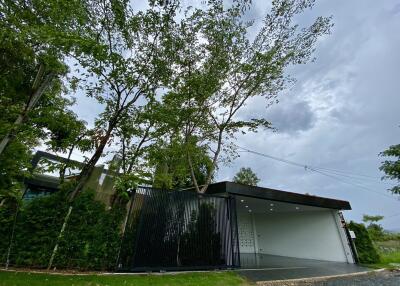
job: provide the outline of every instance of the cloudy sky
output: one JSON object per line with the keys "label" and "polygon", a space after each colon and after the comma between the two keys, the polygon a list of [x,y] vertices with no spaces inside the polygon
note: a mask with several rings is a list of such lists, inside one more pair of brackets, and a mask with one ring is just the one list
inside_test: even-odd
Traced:
{"label": "cloudy sky", "polygon": [[[247,113],[264,114],[279,131],[273,133],[268,131],[243,136],[239,138],[238,145],[270,155],[303,164],[346,172],[344,176],[338,176],[339,180],[297,167],[244,152],[232,165],[222,167],[217,175],[219,180],[230,180],[241,166],[251,167],[261,179],[260,185],[284,190],[350,200],[353,210],[345,214],[348,219],[360,220],[363,214],[381,214],[387,216],[382,225],[389,229],[400,229],[400,201],[391,196],[386,190],[391,184],[379,181],[382,174],[378,169],[381,159],[377,155],[389,145],[400,143],[400,1],[345,1],[317,0],[314,8],[301,16],[300,22],[309,22],[317,16],[333,16],[334,25],[331,35],[323,38],[316,47],[316,62],[294,68],[289,72],[298,79],[293,88],[280,95],[280,103],[265,110],[262,100],[255,100],[247,106]],[[264,1],[254,1],[254,8],[250,17],[259,18],[267,11],[269,4]],[[368,177],[358,176],[356,180],[353,174],[367,175]]]}
{"label": "cloudy sky", "polygon": [[[263,114],[277,127],[277,132],[264,131],[239,137],[237,144],[252,150],[310,166],[338,170],[346,176],[337,176],[337,173],[328,172],[337,179],[297,167],[245,152],[229,166],[221,166],[217,176],[218,180],[231,180],[241,166],[251,167],[261,179],[260,186],[349,200],[354,209],[345,214],[348,219],[360,220],[363,214],[379,214],[387,216],[382,224],[389,229],[400,229],[400,201],[388,193],[386,189],[392,185],[379,180],[382,175],[378,170],[381,159],[378,154],[390,145],[400,143],[400,1],[349,0],[317,0],[315,7],[298,18],[299,23],[309,23],[317,16],[333,16],[334,25],[331,35],[325,37],[319,41],[315,55],[317,61],[294,68],[288,72],[298,80],[296,84],[289,90],[281,94],[279,103],[266,110],[262,100],[254,100],[248,104],[244,112],[250,114]],[[82,118],[90,123],[101,107],[93,105],[93,101],[81,97],[76,110]],[[253,0],[253,8],[248,14],[249,18],[259,21],[268,11],[271,4],[264,0]],[[355,178],[354,174],[366,175]]]}

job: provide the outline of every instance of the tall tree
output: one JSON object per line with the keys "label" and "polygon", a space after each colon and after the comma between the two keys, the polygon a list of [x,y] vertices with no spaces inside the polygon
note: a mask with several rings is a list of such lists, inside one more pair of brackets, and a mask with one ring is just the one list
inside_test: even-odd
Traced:
{"label": "tall tree", "polygon": [[393,180],[398,183],[393,187],[389,190],[394,194],[400,194],[400,144],[396,145],[392,145],[386,150],[380,153],[380,156],[385,157],[390,157],[394,159],[392,160],[386,160],[382,162],[382,164],[379,169],[385,173],[385,176],[382,177],[382,179],[386,179]]}
{"label": "tall tree", "polygon": [[244,184],[253,186],[257,186],[260,180],[257,176],[252,170],[253,169],[249,168],[242,167],[236,174],[233,179],[234,182]]}
{"label": "tall tree", "polygon": [[76,48],[71,55],[79,64],[81,71],[82,86],[89,97],[93,97],[104,106],[104,110],[95,121],[96,137],[96,147],[92,156],[86,163],[80,173],[77,184],[70,196],[70,200],[74,199],[81,191],[108,144],[116,137],[119,126],[126,125],[124,121],[136,116],[140,109],[153,101],[156,90],[164,85],[168,78],[169,58],[164,48],[168,40],[169,24],[174,15],[177,7],[173,0],[164,5],[158,5],[155,0],[149,2],[150,8],[145,11],[134,12],[132,4],[128,1],[92,1],[87,8],[90,16],[90,23],[85,34],[92,37]]}
{"label": "tall tree", "polygon": [[[60,85],[60,76],[64,75],[67,70],[62,60],[62,54],[57,41],[52,40],[56,34],[67,34],[78,26],[80,22],[79,12],[82,8],[79,1],[46,1],[0,0],[0,38],[2,50],[1,56],[2,66],[1,72],[2,86],[0,91],[3,103],[7,103],[13,106],[8,113],[7,124],[3,125],[0,141],[0,155],[4,152],[8,145],[16,138],[16,134],[29,118],[32,111],[40,102],[46,91],[52,92],[51,90]],[[60,6],[70,10],[60,13]]]}
{"label": "tall tree", "polygon": [[[200,187],[195,176],[191,177],[198,192],[205,192],[218,164],[224,159],[229,161],[237,153],[232,141],[239,132],[254,131],[261,127],[270,128],[270,124],[262,115],[254,116],[244,115],[243,110],[252,98],[259,97],[265,98],[267,107],[276,102],[277,95],[293,80],[285,74],[287,67],[291,65],[304,64],[310,60],[318,38],[329,32],[331,25],[330,18],[318,17],[310,26],[300,29],[294,20],[295,16],[314,5],[314,1],[302,0],[277,0],[272,2],[271,12],[266,15],[259,30],[254,38],[248,33],[254,25],[254,21],[247,22],[243,19],[251,1],[243,0],[235,1],[228,9],[222,0],[206,2],[206,8],[198,8],[189,9],[185,12],[186,16],[179,25],[175,35],[177,60],[174,64],[174,78],[165,102],[171,105],[171,113],[180,118],[176,120],[187,143],[193,137],[200,138],[199,145],[207,147],[213,162],[204,185]],[[186,154],[190,166],[191,153]]]}
{"label": "tall tree", "polygon": [[96,99],[104,108],[95,121],[94,151],[81,170],[76,183],[69,196],[70,205],[51,257],[48,266],[50,268],[57,251],[59,241],[63,234],[73,208],[72,203],[76,197],[80,194],[94,169],[96,164],[104,153],[107,146],[117,139],[118,132],[125,128],[126,121],[136,117],[143,107],[153,102],[156,96],[157,89],[165,86],[168,81],[170,65],[169,61],[172,51],[167,49],[170,30],[170,24],[177,8],[175,1],[170,1],[165,4],[154,1],[149,1],[149,8],[144,11],[135,12],[132,3],[126,0],[106,0],[104,1],[88,1],[85,9],[87,14],[88,24],[83,28],[81,36],[75,35],[64,39],[64,48],[77,63],[76,71],[79,75],[80,86],[88,96]]}

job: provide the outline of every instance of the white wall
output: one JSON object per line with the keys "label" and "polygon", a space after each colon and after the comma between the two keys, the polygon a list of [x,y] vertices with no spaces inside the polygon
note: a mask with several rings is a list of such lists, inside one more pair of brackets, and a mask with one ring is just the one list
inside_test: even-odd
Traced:
{"label": "white wall", "polygon": [[[344,262],[348,262],[346,255],[340,231],[336,223],[334,215],[336,215],[337,211],[328,210],[326,211],[300,212],[265,214],[253,214],[256,235],[256,239],[258,248],[256,252],[264,254],[278,255],[283,256],[312,259]],[[239,223],[241,221],[239,213]]]}

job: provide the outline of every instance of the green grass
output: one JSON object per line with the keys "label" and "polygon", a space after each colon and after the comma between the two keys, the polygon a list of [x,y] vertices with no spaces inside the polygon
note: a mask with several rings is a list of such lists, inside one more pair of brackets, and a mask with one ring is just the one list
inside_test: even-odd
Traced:
{"label": "green grass", "polygon": [[149,275],[60,275],[39,273],[19,272],[14,272],[0,271],[0,286],[142,286],[146,285],[157,286],[167,286],[186,285],[201,286],[210,285],[223,286],[227,285],[232,286],[239,285],[244,286],[250,284],[244,279],[233,272],[205,272],[177,274]]}
{"label": "green grass", "polygon": [[388,240],[386,241],[376,241],[374,242],[377,248],[380,258],[380,262],[376,264],[371,265],[367,265],[370,267],[377,268],[379,268],[398,269],[400,267],[392,264],[400,264],[400,241],[398,240]]}
{"label": "green grass", "polygon": [[394,263],[400,264],[400,251],[395,251],[397,252],[385,253],[380,254],[381,259],[381,263],[385,264]]}

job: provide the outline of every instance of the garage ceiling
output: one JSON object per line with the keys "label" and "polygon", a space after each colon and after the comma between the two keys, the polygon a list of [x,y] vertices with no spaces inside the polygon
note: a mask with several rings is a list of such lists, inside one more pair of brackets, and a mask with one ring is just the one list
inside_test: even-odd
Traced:
{"label": "garage ceiling", "polygon": [[321,211],[328,210],[327,208],[323,208],[304,205],[296,204],[291,203],[279,202],[268,200],[254,198],[242,196],[235,196],[237,204],[238,211],[242,212],[257,213],[277,213],[300,212],[306,212]]}

